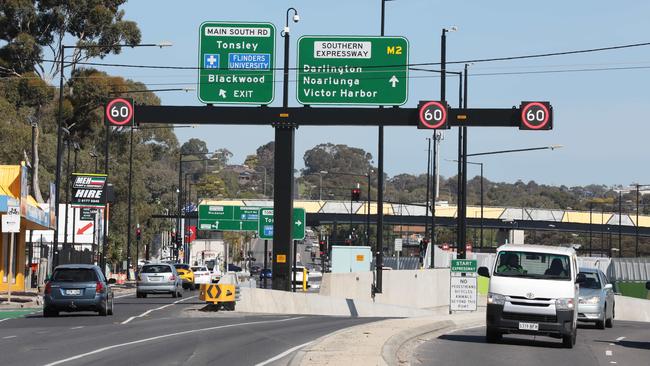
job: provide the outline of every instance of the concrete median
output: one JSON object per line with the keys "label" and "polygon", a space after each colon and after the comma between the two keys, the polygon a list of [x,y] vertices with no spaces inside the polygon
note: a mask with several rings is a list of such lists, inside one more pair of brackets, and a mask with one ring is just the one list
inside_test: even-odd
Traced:
{"label": "concrete median", "polygon": [[623,296],[615,296],[615,320],[637,321],[646,322],[650,322],[650,300],[646,300]]}
{"label": "concrete median", "polygon": [[431,311],[412,307],[378,303],[374,302],[355,299],[326,296],[309,293],[296,293],[255,288],[241,288],[241,300],[237,302],[237,311],[247,312],[281,314],[295,314],[341,316],[364,317],[417,317],[433,315]]}

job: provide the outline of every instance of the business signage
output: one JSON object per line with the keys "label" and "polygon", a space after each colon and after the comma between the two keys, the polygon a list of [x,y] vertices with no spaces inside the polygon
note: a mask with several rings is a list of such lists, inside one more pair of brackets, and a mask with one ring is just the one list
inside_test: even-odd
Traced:
{"label": "business signage", "polygon": [[106,187],[107,175],[103,174],[73,173],[72,176],[72,194],[71,205],[77,207],[93,207],[104,206],[106,203]]}

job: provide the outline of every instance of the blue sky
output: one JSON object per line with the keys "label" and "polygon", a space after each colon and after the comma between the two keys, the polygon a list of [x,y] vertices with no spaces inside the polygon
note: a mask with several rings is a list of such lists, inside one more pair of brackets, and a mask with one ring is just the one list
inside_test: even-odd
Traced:
{"label": "blue sky", "polygon": [[[470,68],[468,106],[479,108],[507,108],[526,100],[550,100],[554,107],[554,130],[549,132],[527,132],[512,128],[469,128],[468,153],[559,144],[566,146],[558,150],[491,156],[475,160],[485,162],[485,176],[491,180],[512,182],[520,179],[560,185],[650,183],[648,137],[650,133],[649,118],[650,47],[518,61],[473,64]],[[404,36],[410,41],[410,62],[437,62],[440,58],[440,30],[455,24],[460,30],[447,36],[447,61],[530,54],[593,48],[650,41],[650,1],[547,1],[543,2],[459,0],[453,1],[397,0],[386,3],[386,35]],[[130,0],[124,7],[126,18],[138,22],[145,43],[170,40],[175,46],[163,49],[129,48],[119,55],[107,57],[103,62],[196,66],[198,47],[198,26],[205,21],[240,21],[273,22],[278,30],[276,65],[282,65],[282,40],[279,35],[284,23],[286,9],[291,6],[299,10],[301,21],[292,25],[291,66],[295,66],[296,42],[301,35],[378,35],[380,28],[380,0],[325,1],[305,0],[300,1],[268,0],[213,1]],[[266,126],[205,126],[192,129],[179,129],[177,133],[182,142],[195,136],[206,141],[210,149],[226,148],[234,153],[233,162],[240,163],[259,146],[273,139],[273,129]],[[386,127],[385,150],[385,170],[391,176],[401,173],[423,173],[426,169],[426,139],[432,133],[414,128]],[[329,142],[360,147],[377,156],[377,127],[300,127],[296,134],[296,168],[303,167],[303,152],[320,143]],[[147,83],[150,89],[195,86],[197,71],[106,68],[107,72]],[[419,100],[439,99],[439,77],[418,78],[422,73],[411,72],[407,107],[415,107]],[[457,158],[456,129],[446,132],[441,149],[441,173],[445,176],[455,175],[455,164],[443,160]],[[623,67],[645,67],[649,69],[496,76],[479,75],[489,73]],[[195,92],[158,93],[165,105],[200,105]],[[456,106],[457,81],[449,79],[447,94],[452,106]],[[277,83],[275,106],[280,105],[281,83]],[[295,85],[290,85],[290,105],[295,105]],[[462,65],[451,65],[449,69],[459,71]],[[479,173],[470,166],[470,176]]]}

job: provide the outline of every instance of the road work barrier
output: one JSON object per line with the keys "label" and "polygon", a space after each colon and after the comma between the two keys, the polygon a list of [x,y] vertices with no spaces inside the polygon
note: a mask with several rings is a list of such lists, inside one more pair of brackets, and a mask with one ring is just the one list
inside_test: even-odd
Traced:
{"label": "road work barrier", "polygon": [[229,284],[201,284],[200,288],[199,299],[215,306],[216,310],[221,307],[227,310],[235,310],[235,306],[237,298],[237,294],[238,290],[235,285]]}

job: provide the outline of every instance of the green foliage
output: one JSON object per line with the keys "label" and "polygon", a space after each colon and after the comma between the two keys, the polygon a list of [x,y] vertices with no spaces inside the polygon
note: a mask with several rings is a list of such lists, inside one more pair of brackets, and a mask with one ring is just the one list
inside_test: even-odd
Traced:
{"label": "green foliage", "polygon": [[[124,11],[119,9],[127,0],[88,0],[66,1],[44,0],[7,0],[0,3],[0,43],[4,43],[0,50],[0,72],[9,75],[20,75],[26,72],[39,71],[43,72],[43,48],[47,47],[53,52],[56,59],[60,58],[60,48],[64,39],[73,38],[76,46],[83,47],[74,50],[69,60],[74,71],[76,63],[91,57],[103,57],[112,53],[117,54],[121,52],[120,44],[134,45],[140,43],[141,33],[136,23],[124,19]],[[59,64],[52,64],[52,75],[59,73]]]}

